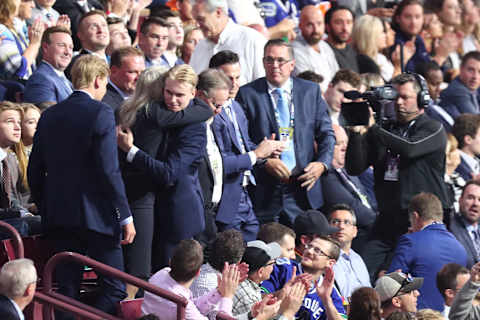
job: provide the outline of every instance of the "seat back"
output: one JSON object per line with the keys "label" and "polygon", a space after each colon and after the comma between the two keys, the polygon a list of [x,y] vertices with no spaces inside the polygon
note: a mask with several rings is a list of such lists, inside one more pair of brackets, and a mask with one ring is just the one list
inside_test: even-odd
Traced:
{"label": "seat back", "polygon": [[141,307],[142,304],[144,299],[143,298],[139,298],[137,299],[121,301],[120,304],[119,311],[119,315],[117,315],[125,320],[135,320],[141,317],[142,316]]}

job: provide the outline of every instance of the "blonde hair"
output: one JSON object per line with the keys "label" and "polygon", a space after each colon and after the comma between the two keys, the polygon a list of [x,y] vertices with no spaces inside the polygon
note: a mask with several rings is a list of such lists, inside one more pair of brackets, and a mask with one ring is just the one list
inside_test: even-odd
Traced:
{"label": "blonde hair", "polygon": [[[16,156],[18,161],[19,170],[21,175],[21,180],[24,187],[28,189],[27,170],[28,160],[25,151],[24,145],[22,140],[18,141],[20,142],[14,144],[10,149]],[[23,121],[24,115],[24,110],[21,104],[19,104],[7,101],[2,101],[0,104],[0,113],[10,110],[19,111],[21,121]]]}
{"label": "blonde hair", "polygon": [[17,8],[17,7],[14,0],[3,0],[1,1],[0,2],[0,23],[6,25],[8,28],[13,29],[13,20],[15,12]]}
{"label": "blonde hair", "polygon": [[444,320],[445,318],[440,312],[435,310],[429,309],[421,309],[423,310],[419,310],[416,314],[416,319],[419,320]]}
{"label": "blonde hair", "polygon": [[80,89],[89,87],[94,81],[98,77],[104,78],[108,77],[110,73],[109,68],[106,62],[102,59],[94,55],[90,54],[86,54],[81,56],[77,59],[73,65],[71,72],[72,82],[75,89]]}
{"label": "blonde hair", "polygon": [[119,123],[125,127],[131,127],[135,122],[137,112],[144,106],[147,112],[150,101],[158,101],[162,99],[163,83],[163,76],[168,69],[162,66],[155,66],[147,69],[142,72],[137,81],[135,90],[132,96],[126,100],[120,108],[119,113]]}
{"label": "blonde hair", "polygon": [[447,133],[447,137],[446,152],[447,156],[449,154],[458,148],[458,142],[455,136],[451,133]]}
{"label": "blonde hair", "polygon": [[379,37],[383,31],[383,25],[380,19],[376,17],[367,14],[362,16],[355,20],[355,22],[352,34],[352,38],[354,45],[358,52],[358,53],[363,54],[371,58],[375,61],[379,50],[377,43]]}
{"label": "blonde hair", "polygon": [[186,83],[191,85],[193,87],[191,88],[196,88],[198,81],[198,77],[194,70],[190,65],[186,64],[181,64],[183,65],[177,65],[169,70],[165,75],[165,80],[168,79]]}

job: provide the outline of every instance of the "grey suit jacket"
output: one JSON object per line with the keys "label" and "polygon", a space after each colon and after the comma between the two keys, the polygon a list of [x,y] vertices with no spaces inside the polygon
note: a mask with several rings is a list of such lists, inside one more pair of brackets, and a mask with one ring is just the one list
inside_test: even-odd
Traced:
{"label": "grey suit jacket", "polygon": [[460,214],[455,214],[452,218],[450,224],[450,231],[454,234],[457,239],[464,247],[467,252],[467,268],[471,268],[474,264],[480,260],[480,258],[478,255],[473,242],[466,228],[466,226]]}

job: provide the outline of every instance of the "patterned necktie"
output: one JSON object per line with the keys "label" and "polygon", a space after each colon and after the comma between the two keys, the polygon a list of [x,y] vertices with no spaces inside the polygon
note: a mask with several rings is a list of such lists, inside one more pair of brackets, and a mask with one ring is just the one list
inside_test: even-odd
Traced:
{"label": "patterned necktie", "polygon": [[8,168],[7,159],[5,158],[2,162],[2,184],[3,188],[2,201],[2,208],[10,208],[10,203],[11,183],[11,178],[10,173]]}
{"label": "patterned necktie", "polygon": [[[237,143],[240,145],[242,154],[247,152],[246,151],[245,145],[243,141],[243,140],[238,123],[236,120],[236,116],[231,107],[231,105],[226,105],[225,109],[229,117],[230,121],[234,128],[236,137],[237,139]],[[256,182],[254,177],[248,169],[245,173],[248,177],[249,180],[251,184],[256,185]]]}
{"label": "patterned necktie", "polygon": [[287,101],[284,94],[284,90],[281,88],[276,88],[274,91],[277,97],[277,101],[278,123],[281,131],[284,130],[283,135],[280,131],[280,140],[287,141],[287,145],[285,151],[283,151],[280,157],[285,164],[290,171],[295,167],[296,163],[293,142],[293,137],[288,137],[288,135],[285,131],[293,132],[293,128],[290,127],[290,111],[288,107]]}

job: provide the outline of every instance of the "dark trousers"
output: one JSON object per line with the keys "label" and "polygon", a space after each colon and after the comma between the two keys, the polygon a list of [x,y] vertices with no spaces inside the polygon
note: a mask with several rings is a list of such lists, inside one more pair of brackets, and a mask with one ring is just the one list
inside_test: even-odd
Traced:
{"label": "dark trousers", "polygon": [[[46,234],[47,238],[53,242],[55,252],[70,251],[76,252],[84,255],[122,271],[123,271],[123,256],[120,244],[120,236],[114,237],[87,230],[79,230],[81,229],[69,230],[63,229],[61,230],[52,230]],[[110,314],[116,314],[119,302],[127,296],[125,290],[125,285],[121,280],[103,276],[98,272],[99,284],[101,292],[92,306]],[[83,272],[83,266],[77,263],[64,263],[57,266],[55,276],[58,283],[58,292],[74,299],[78,299]],[[56,312],[56,319],[74,319],[73,315],[62,312]]]}
{"label": "dark trousers", "polygon": [[400,210],[387,212],[381,212],[377,218],[370,237],[367,243],[360,252],[369,272],[372,283],[374,283],[379,271],[388,269],[399,237],[408,231],[409,223],[407,210]]}
{"label": "dark trousers", "polygon": [[133,203],[130,205],[133,218],[135,223],[136,233],[134,241],[130,244],[123,247],[125,262],[125,269],[127,273],[143,279],[148,279],[151,274],[151,262],[152,246],[154,227],[154,211],[153,204],[145,203],[142,198],[142,203]]}
{"label": "dark trousers", "polygon": [[262,224],[275,221],[275,222],[279,222],[287,226],[292,227],[294,221],[297,216],[306,210],[311,209],[306,194],[306,189],[301,187],[299,183],[293,182],[294,183],[282,184],[278,184],[273,187],[271,191],[271,200],[267,203],[255,203],[255,211],[260,222]]}
{"label": "dark trousers", "polygon": [[242,187],[242,191],[238,208],[238,211],[234,218],[232,222],[227,224],[218,222],[217,221],[218,229],[220,232],[225,230],[234,229],[241,231],[244,239],[247,242],[251,241],[256,240],[257,235],[259,228],[259,223],[255,214],[253,210],[253,206],[246,189]]}
{"label": "dark trousers", "polygon": [[205,219],[205,230],[193,238],[200,243],[204,249],[204,263],[207,263],[212,251],[212,246],[217,234],[218,230],[215,220],[216,214],[218,207],[216,208],[210,203],[205,205],[204,209]]}

